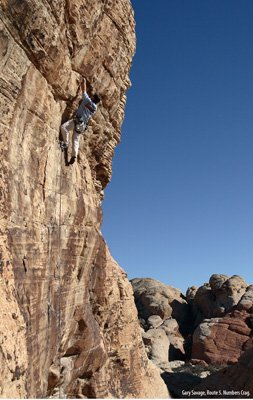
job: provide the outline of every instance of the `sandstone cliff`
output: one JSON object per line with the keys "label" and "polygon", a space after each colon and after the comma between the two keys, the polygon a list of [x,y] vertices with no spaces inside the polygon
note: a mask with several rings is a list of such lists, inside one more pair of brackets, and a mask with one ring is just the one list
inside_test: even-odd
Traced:
{"label": "sandstone cliff", "polygon": [[[124,113],[125,93],[130,84],[128,76],[135,47],[134,16],[129,0],[59,0],[50,2],[46,0],[1,0],[0,5],[0,132],[1,136],[0,221],[1,236],[0,243],[0,397],[43,397],[47,396],[86,397],[167,397],[167,390],[155,368],[148,360],[142,343],[131,287],[124,273],[111,257],[100,231],[103,190],[111,178],[111,166],[114,149],[120,139],[120,129]],[[87,78],[88,92],[98,91],[102,97],[102,104],[82,140],[78,162],[68,167],[58,144],[60,123],[71,115],[81,75]]]}

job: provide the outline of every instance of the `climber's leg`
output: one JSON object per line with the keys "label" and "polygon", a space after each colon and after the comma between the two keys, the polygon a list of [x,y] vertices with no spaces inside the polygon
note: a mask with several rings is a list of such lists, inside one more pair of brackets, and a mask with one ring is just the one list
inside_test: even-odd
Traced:
{"label": "climber's leg", "polygon": [[61,125],[61,132],[63,141],[68,147],[69,141],[69,131],[73,130],[74,128],[74,120],[72,119],[68,121]]}
{"label": "climber's leg", "polygon": [[72,158],[76,158],[78,153],[80,140],[81,134],[76,132],[74,129],[72,137]]}

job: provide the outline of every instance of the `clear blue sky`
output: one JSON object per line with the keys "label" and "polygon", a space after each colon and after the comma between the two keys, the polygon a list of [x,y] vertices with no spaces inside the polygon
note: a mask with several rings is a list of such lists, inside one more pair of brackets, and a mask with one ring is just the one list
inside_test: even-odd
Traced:
{"label": "clear blue sky", "polygon": [[138,277],[151,277],[185,291],[188,287],[206,282],[212,273],[238,274],[244,277],[249,283],[253,283],[253,84],[253,0],[135,0],[131,2],[135,11],[137,39],[137,50],[131,73],[132,88],[128,92],[125,119],[122,130],[122,140],[115,153],[113,164],[113,179],[105,191],[103,232],[113,256],[128,274],[129,278]]}

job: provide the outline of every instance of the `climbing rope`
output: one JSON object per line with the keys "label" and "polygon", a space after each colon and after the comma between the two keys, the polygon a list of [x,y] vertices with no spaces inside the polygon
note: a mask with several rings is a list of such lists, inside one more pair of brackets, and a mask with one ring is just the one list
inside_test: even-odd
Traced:
{"label": "climbing rope", "polygon": [[60,399],[64,397],[63,394],[62,390],[61,373],[61,355],[60,351],[61,347],[61,277],[61,225],[62,203],[62,156],[63,152],[60,148],[60,169],[59,180],[60,178],[59,187],[59,213],[58,234],[58,266],[57,264],[58,272],[58,340],[59,346],[58,350],[59,354],[58,360],[59,364],[59,397]]}
{"label": "climbing rope", "polygon": [[[55,198],[54,205],[54,209],[55,213],[53,218],[52,216],[48,225],[48,266],[49,272],[48,276],[49,280],[48,297],[48,329],[50,329],[51,319],[51,312],[54,311],[56,316],[57,336],[58,349],[56,349],[56,365],[59,372],[59,383],[57,397],[64,398],[62,389],[61,374],[61,340],[62,336],[61,331],[61,279],[62,281],[61,272],[61,225],[62,203],[62,152],[60,148],[60,155],[58,159],[58,167],[56,175],[56,180],[54,192]],[[56,247],[58,251],[58,259],[56,265],[56,272],[51,271],[52,267],[52,232],[54,231],[54,227],[58,227],[57,235],[56,240]],[[52,292],[53,288],[51,286],[53,279],[58,283],[58,298],[56,298],[56,302],[54,303],[56,308],[57,309],[53,310],[52,305]],[[59,197],[59,208],[58,219],[57,217],[57,194]],[[50,339],[48,334],[47,346],[46,344],[47,351],[49,351],[49,343]],[[51,193],[54,191],[50,189]]]}

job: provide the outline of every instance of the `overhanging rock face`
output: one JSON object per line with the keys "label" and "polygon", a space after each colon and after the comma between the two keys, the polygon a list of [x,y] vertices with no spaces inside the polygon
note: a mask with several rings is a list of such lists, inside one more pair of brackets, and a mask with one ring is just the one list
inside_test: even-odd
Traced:
{"label": "overhanging rock face", "polygon": [[[111,165],[114,149],[120,139],[120,129],[124,114],[125,93],[130,84],[128,76],[135,48],[135,26],[132,8],[128,0],[60,0],[49,2],[45,0],[2,0],[0,8],[0,125],[1,143],[0,250],[0,397],[41,397],[50,396],[85,397],[167,397],[167,391],[157,371],[147,359],[141,339],[131,288],[125,274],[112,258],[100,231],[103,190],[111,178]],[[68,119],[76,105],[76,96],[81,75],[86,76],[89,94],[95,91],[101,94],[102,104],[81,141],[78,163],[68,166],[58,144],[59,130],[62,121]]]}

